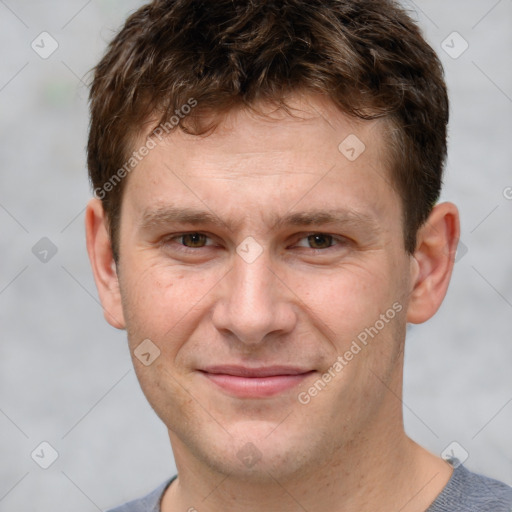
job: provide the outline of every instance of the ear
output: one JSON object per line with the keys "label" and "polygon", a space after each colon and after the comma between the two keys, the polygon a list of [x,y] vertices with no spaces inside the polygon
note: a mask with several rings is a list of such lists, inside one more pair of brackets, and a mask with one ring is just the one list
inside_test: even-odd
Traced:
{"label": "ear", "polygon": [[456,206],[452,203],[445,202],[435,206],[426,222],[418,232],[416,250],[413,256],[412,265],[412,287],[407,315],[407,322],[416,323],[421,323],[431,318],[439,308],[446,294],[451,277],[460,233],[459,213]]}
{"label": "ear", "polygon": [[124,329],[125,325],[116,266],[113,256],[106,217],[101,201],[97,199],[93,199],[87,204],[85,219],[87,249],[100,299],[104,312],[105,319],[115,328]]}

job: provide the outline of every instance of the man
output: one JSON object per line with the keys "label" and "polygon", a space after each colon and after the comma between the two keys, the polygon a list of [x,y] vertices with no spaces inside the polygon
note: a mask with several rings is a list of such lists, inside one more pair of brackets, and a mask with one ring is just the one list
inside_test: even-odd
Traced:
{"label": "man", "polygon": [[149,495],[116,511],[404,511],[511,511],[512,489],[449,463],[417,446],[404,432],[401,406],[403,353],[407,323],[422,323],[433,316],[442,302],[450,280],[459,234],[458,210],[452,203],[438,203],[446,150],[448,101],[440,62],[405,11],[389,0],[217,0],[160,0],[143,7],[129,18],[95,71],[92,87],[88,166],[96,197],[86,208],[87,246],[106,319],[115,327],[126,330],[135,368],[145,396],[168,429],[179,474]]}

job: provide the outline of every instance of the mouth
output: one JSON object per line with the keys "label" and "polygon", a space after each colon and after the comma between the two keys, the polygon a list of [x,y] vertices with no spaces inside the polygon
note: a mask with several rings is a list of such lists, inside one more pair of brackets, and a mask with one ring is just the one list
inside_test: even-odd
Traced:
{"label": "mouth", "polygon": [[298,385],[315,372],[314,370],[301,369],[297,367],[281,366],[271,366],[267,367],[251,368],[239,366],[212,366],[199,371],[205,376],[208,381],[229,394],[241,398],[261,398],[270,397],[282,393],[291,389]]}

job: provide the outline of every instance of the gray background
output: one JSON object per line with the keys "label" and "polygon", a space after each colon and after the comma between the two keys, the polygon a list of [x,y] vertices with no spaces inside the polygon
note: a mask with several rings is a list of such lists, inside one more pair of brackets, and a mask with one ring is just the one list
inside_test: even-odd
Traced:
{"label": "gray background", "polygon": [[[0,198],[1,253],[0,278],[0,511],[38,512],[103,510],[148,491],[176,471],[166,432],[144,399],[131,366],[124,333],[113,329],[103,319],[85,250],[83,214],[90,192],[86,176],[84,149],[88,126],[86,72],[94,65],[125,16],[142,3],[134,0],[51,0],[0,0],[0,139],[1,149]],[[454,440],[470,453],[465,466],[512,484],[512,342],[512,199],[512,148],[512,0],[483,0],[419,1],[407,3],[444,62],[451,95],[450,153],[443,196],[460,206],[463,244],[448,295],[439,313],[429,323],[410,329],[406,354],[404,406],[406,429],[413,438],[439,455]],[[48,441],[60,455],[50,469],[43,470],[30,456],[42,441]],[[42,59],[30,46],[43,30],[49,32],[60,46],[48,59]],[[470,44],[468,50],[454,60],[440,45],[455,30]],[[48,237],[59,251],[46,262],[39,260],[31,249],[42,237]],[[462,41],[451,35],[447,40],[452,52],[460,51]]]}

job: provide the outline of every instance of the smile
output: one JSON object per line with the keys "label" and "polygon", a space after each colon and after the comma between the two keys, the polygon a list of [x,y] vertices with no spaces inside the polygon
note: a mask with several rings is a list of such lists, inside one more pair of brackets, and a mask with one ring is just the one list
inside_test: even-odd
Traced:
{"label": "smile", "polygon": [[292,389],[313,373],[314,371],[288,367],[280,367],[250,368],[235,366],[227,366],[223,367],[213,367],[200,371],[209,381],[219,388],[231,395],[241,398],[263,398],[273,396]]}

